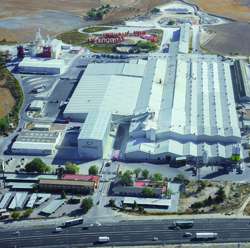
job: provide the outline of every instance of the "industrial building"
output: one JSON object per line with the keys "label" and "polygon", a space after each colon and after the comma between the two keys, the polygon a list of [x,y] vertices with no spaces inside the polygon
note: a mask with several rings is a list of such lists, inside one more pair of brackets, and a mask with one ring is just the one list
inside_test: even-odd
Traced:
{"label": "industrial building", "polygon": [[250,66],[247,62],[239,60],[235,61],[233,68],[232,66],[232,71],[234,87],[235,97],[236,101],[241,102],[249,102],[250,100]]}
{"label": "industrial building", "polygon": [[41,179],[39,182],[39,190],[47,192],[59,192],[63,191],[71,193],[88,194],[92,193],[94,191],[95,187],[95,182],[93,181],[72,180],[68,180],[58,179],[59,180],[51,179]]}
{"label": "industrial building", "polygon": [[61,74],[65,72],[66,66],[64,60],[60,59],[37,58],[35,58],[25,57],[19,64],[18,67],[18,69],[20,73],[29,74],[41,74],[50,75]]}
{"label": "industrial building", "polygon": [[153,57],[144,62],[140,60],[136,63],[90,64],[87,68],[64,112],[64,117],[84,122],[78,140],[79,152],[82,157],[89,156],[97,158],[102,157],[103,148],[109,130],[113,123],[130,123],[125,149],[121,153],[120,159],[132,161],[168,162],[178,157],[185,157],[191,160],[201,159],[214,162],[229,159],[241,140],[241,136],[236,111],[230,66],[230,62],[214,55],[182,54],[170,53],[165,58]]}
{"label": "industrial building", "polygon": [[88,65],[84,74],[77,86],[64,112],[64,117],[73,120],[84,122],[78,140],[78,149],[81,157],[94,159],[102,157],[104,149],[111,127],[111,119],[117,119],[130,118],[137,104],[137,99],[142,87],[144,73],[146,69],[147,61],[139,61],[136,63],[120,63],[92,64]]}
{"label": "industrial building", "polygon": [[189,53],[189,46],[191,37],[190,34],[190,29],[191,25],[188,23],[184,23],[186,24],[182,24],[180,29],[179,46],[179,53]]}
{"label": "industrial building", "polygon": [[18,136],[14,142],[12,146],[11,151],[16,154],[40,155],[49,155],[54,153],[56,149],[56,147],[59,143],[61,135],[61,133],[59,132],[45,131],[33,131],[23,130]]}
{"label": "industrial building", "polygon": [[132,120],[129,132],[129,140],[126,147],[125,154],[125,160],[146,161],[169,161],[176,157],[185,156],[191,160],[197,161],[197,158],[215,162],[222,159],[227,159],[231,157],[234,148],[240,142],[241,137],[234,99],[233,89],[229,62],[223,61],[218,57],[213,55],[183,54],[179,54],[176,58],[170,57],[167,60],[155,59],[153,68],[157,68],[162,73],[155,73],[154,70],[149,71],[145,77],[150,78],[150,73],[154,78],[150,83],[149,96],[144,106],[145,111],[148,111],[148,117],[138,120]]}
{"label": "industrial building", "polygon": [[124,197],[123,204],[125,206],[129,207],[133,207],[134,203],[136,202],[137,205],[146,208],[162,209],[166,209],[170,208],[171,204],[171,199],[165,199],[151,198],[147,198],[129,197]]}

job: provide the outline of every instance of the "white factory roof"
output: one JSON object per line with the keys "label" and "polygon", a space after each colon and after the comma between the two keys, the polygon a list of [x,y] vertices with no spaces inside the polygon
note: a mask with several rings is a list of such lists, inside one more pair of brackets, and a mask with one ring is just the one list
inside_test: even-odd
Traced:
{"label": "white factory roof", "polygon": [[106,133],[107,127],[109,124],[111,120],[111,114],[110,112],[100,111],[96,111],[88,113],[87,117],[81,129],[81,131],[78,137],[78,139],[88,139],[103,140],[104,137]]}
{"label": "white factory roof", "polygon": [[192,26],[188,23],[185,23],[181,25],[180,35],[179,46],[179,52],[182,53],[188,53],[189,51],[190,35],[190,26]]}
{"label": "white factory roof", "polygon": [[65,65],[64,60],[60,59],[52,59],[34,58],[26,57],[19,63],[19,67],[34,67],[51,68],[64,68]]}
{"label": "white factory roof", "polygon": [[49,215],[55,212],[58,208],[64,204],[65,200],[53,200],[44,208],[43,208],[41,212],[45,214],[48,214]]}
{"label": "white factory roof", "polygon": [[45,131],[22,131],[19,135],[16,140],[13,144],[11,149],[18,150],[38,150],[36,151],[43,150],[48,150],[52,151],[54,149],[58,142],[60,137],[60,133],[59,132]]}
{"label": "white factory roof", "polygon": [[130,127],[130,135],[131,139],[127,145],[126,154],[128,155],[137,151],[143,153],[157,154],[166,153],[173,154],[177,156],[200,156],[206,150],[209,156],[230,157],[232,152],[232,144],[237,144],[241,137],[235,105],[231,75],[230,68],[230,64],[213,55],[179,54],[176,58],[171,56],[164,60],[161,59],[149,61],[151,64],[151,69],[147,70],[146,77],[148,82],[144,79],[143,90],[139,96],[136,111],[139,112],[148,111],[149,115],[140,119],[135,118]]}
{"label": "white factory roof", "polygon": [[123,203],[126,204],[134,204],[135,201],[138,205],[154,206],[165,207],[169,207],[171,204],[171,199],[164,199],[150,198],[146,198],[128,197],[124,197]]}
{"label": "white factory roof", "polygon": [[84,74],[74,92],[69,103],[63,113],[67,115],[74,114],[88,113],[92,111],[97,111],[101,106],[103,111],[110,112],[113,114],[125,116],[132,115],[136,105],[138,96],[142,82],[142,78],[145,70],[145,64],[112,63],[111,63],[105,64],[89,64]]}
{"label": "white factory roof", "polygon": [[15,195],[8,208],[11,209],[22,209],[26,201],[28,196],[28,192],[16,192]]}

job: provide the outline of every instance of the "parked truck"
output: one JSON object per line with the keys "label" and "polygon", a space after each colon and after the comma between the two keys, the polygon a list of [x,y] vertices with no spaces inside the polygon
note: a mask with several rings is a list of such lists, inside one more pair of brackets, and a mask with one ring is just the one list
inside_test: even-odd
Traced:
{"label": "parked truck", "polygon": [[208,232],[202,232],[198,233],[195,233],[195,239],[202,240],[216,239],[218,235],[218,233]]}

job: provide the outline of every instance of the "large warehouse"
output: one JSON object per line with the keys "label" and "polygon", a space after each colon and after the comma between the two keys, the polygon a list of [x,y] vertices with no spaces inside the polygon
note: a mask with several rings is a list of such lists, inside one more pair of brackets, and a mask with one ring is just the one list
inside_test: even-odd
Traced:
{"label": "large warehouse", "polygon": [[142,85],[144,85],[143,80],[144,72],[147,66],[145,61],[138,61],[138,63],[118,63],[96,64],[89,64],[71,99],[64,112],[64,116],[73,120],[84,122],[81,132],[78,138],[78,149],[81,157],[94,159],[102,157],[103,151],[110,131],[111,119],[115,119],[132,116],[137,103],[138,96],[141,90]]}
{"label": "large warehouse", "polygon": [[140,61],[136,63],[90,64],[78,85],[64,113],[65,117],[80,121],[85,121],[78,139],[79,153],[84,157],[101,158],[112,120],[130,120],[129,136],[125,150],[120,152],[125,160],[144,161],[168,161],[177,157],[183,157],[194,158],[207,156],[209,160],[215,161],[230,158],[232,154],[233,147],[237,146],[241,138],[235,106],[229,61],[222,61],[219,57],[212,55],[186,54],[169,55],[164,58],[151,58],[147,61]]}
{"label": "large warehouse", "polygon": [[150,83],[150,94],[145,105],[145,112],[147,108],[149,113],[147,118],[131,122],[129,133],[130,138],[125,151],[125,158],[128,160],[168,161],[175,157],[184,156],[191,158],[203,157],[205,153],[209,160],[218,161],[216,160],[231,158],[233,147],[237,145],[240,141],[241,137],[235,105],[230,69],[230,63],[222,61],[219,57],[211,55],[202,55],[194,54],[184,55],[179,54],[175,60],[172,56],[165,60],[159,59],[154,61],[155,67],[162,73],[156,73],[153,71],[148,71],[146,77],[150,77],[150,74],[154,74],[154,79]]}

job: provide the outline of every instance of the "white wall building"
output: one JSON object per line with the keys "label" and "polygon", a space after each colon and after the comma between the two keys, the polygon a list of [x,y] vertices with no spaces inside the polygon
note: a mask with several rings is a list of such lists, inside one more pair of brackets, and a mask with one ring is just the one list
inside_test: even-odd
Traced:
{"label": "white wall building", "polygon": [[11,149],[13,153],[17,154],[38,155],[49,155],[54,153],[58,144],[60,140],[61,134],[60,132],[34,131],[23,130],[19,135],[13,144]]}
{"label": "white wall building", "polygon": [[19,64],[18,69],[20,73],[31,74],[49,74],[47,75],[61,74],[65,72],[66,67],[63,59],[49,59],[37,58],[33,58],[25,57]]}

